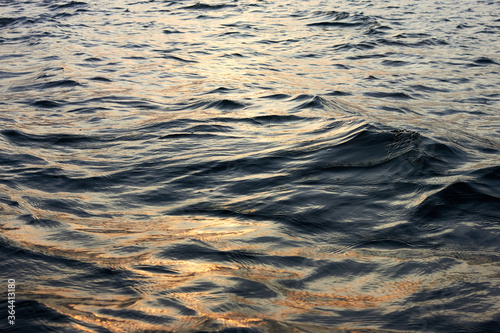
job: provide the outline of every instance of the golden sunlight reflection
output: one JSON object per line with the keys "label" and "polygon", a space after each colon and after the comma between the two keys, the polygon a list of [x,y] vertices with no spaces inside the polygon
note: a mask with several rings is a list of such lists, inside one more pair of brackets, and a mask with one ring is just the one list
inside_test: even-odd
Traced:
{"label": "golden sunlight reflection", "polygon": [[[83,285],[79,288],[66,289],[62,287],[30,285],[26,287],[32,298],[79,320],[89,323],[96,323],[115,332],[129,332],[131,328],[137,330],[171,329],[200,327],[200,320],[225,327],[257,327],[277,321],[286,322],[297,316],[312,313],[327,315],[333,311],[341,309],[385,309],[395,307],[413,294],[440,285],[453,284],[453,279],[443,280],[442,276],[433,274],[389,279],[375,272],[351,279],[346,276],[330,277],[309,282],[306,291],[299,285],[313,275],[317,267],[305,265],[278,266],[267,261],[276,258],[332,263],[355,262],[363,265],[373,263],[387,267],[398,265],[403,261],[433,259],[409,259],[387,256],[382,253],[351,250],[342,252],[330,251],[328,247],[322,248],[292,245],[279,247],[247,241],[264,236],[294,239],[266,222],[250,222],[232,218],[209,218],[205,216],[172,216],[152,217],[144,221],[69,219],[62,214],[55,217],[33,210],[33,214],[66,222],[68,230],[83,231],[96,237],[99,246],[80,247],[74,242],[59,242],[57,247],[44,235],[50,235],[35,225],[15,224],[15,228],[3,228],[5,235],[35,252],[90,262],[117,272],[133,272],[134,282],[130,286],[136,292],[136,296],[97,295]],[[198,242],[222,252],[241,251],[261,256],[258,262],[244,257],[218,262],[205,258],[187,260],[170,258],[159,255],[164,250],[188,242]],[[253,281],[276,295],[265,299],[238,296],[238,281]],[[132,320],[114,316],[112,311],[125,308],[137,314],[138,318],[165,318],[161,324],[144,320]],[[161,305],[161,299],[175,300],[197,316],[187,315],[177,308]],[[463,278],[463,273],[475,271],[465,261],[454,278]],[[138,246],[145,248],[129,254],[117,253],[116,249]],[[297,286],[282,284],[284,280],[298,282]],[[215,287],[206,289],[195,287],[204,285]],[[39,281],[55,279],[41,276]],[[266,309],[263,313],[252,308]],[[100,313],[100,308],[111,309]],[[107,232],[101,233],[103,227]]]}
{"label": "golden sunlight reflection", "polygon": [[[296,273],[285,272],[277,270],[267,271],[257,267],[246,267],[247,273],[253,270],[253,274],[244,274],[241,267],[231,269],[227,266],[183,261],[178,265],[191,268],[184,270],[181,276],[164,278],[164,283],[156,276],[156,283],[140,291],[148,295],[154,295],[162,291],[167,291],[168,298],[177,300],[196,313],[196,317],[183,315],[172,308],[152,306],[150,297],[134,300],[120,299],[106,300],[101,297],[90,303],[88,299],[85,306],[78,306],[79,300],[77,296],[70,296],[62,291],[47,289],[44,294],[60,295],[47,303],[62,312],[88,322],[98,321],[105,324],[110,330],[127,331],[122,320],[108,315],[94,315],[99,305],[118,309],[127,304],[129,309],[148,315],[165,316],[178,319],[182,324],[177,323],[172,327],[167,324],[157,325],[143,321],[135,323],[137,328],[142,330],[151,329],[188,327],[199,324],[200,317],[212,323],[216,323],[226,327],[246,327],[263,325],[270,321],[286,321],[296,315],[312,312],[325,313],[337,308],[356,309],[375,308],[384,306],[388,303],[400,301],[422,288],[422,281],[404,281],[382,283],[370,293],[354,292],[374,282],[366,279],[345,284],[343,288],[333,288],[321,292],[303,291],[282,287],[275,283],[276,279],[298,277]],[[223,276],[239,276],[256,281],[264,281],[280,294],[277,298],[265,300],[243,298],[235,295],[216,293],[209,291],[198,291],[182,292],[182,287],[192,285],[197,281],[211,281],[220,283]],[[246,304],[251,307],[265,306],[267,310],[264,314],[249,308],[244,310],[215,311],[211,310],[229,304]]]}

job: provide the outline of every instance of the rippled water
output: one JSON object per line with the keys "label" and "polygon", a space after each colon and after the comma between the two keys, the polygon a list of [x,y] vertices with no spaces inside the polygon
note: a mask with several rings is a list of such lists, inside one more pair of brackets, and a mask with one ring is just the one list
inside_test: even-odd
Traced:
{"label": "rippled water", "polygon": [[442,1],[308,0],[304,2],[256,0],[222,1],[41,1],[1,0],[0,5],[0,272],[6,293],[7,279],[16,279],[16,325],[7,325],[7,299],[0,300],[3,331],[10,332],[422,332],[500,332],[500,104],[500,7],[497,1]]}

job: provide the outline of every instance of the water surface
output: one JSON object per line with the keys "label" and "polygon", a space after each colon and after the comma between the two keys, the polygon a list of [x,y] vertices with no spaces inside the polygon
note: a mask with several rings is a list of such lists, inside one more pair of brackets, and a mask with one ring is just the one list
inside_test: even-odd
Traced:
{"label": "water surface", "polygon": [[[248,0],[230,1],[4,1],[0,2],[0,269],[1,280],[16,279],[16,323],[10,327],[4,317],[0,324],[6,332],[496,332],[500,331],[500,222],[499,7],[496,1],[285,1]],[[1,299],[0,308],[7,309],[6,299]]]}

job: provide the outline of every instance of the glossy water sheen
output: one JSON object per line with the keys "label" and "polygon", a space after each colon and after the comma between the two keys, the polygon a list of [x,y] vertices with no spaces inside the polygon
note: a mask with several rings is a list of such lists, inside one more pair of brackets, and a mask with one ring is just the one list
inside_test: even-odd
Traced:
{"label": "glossy water sheen", "polygon": [[1,325],[6,332],[361,332],[500,332],[500,230],[499,3],[493,0],[421,1],[345,0],[133,1],[1,0],[0,5],[0,273],[6,293],[6,279],[16,279],[16,325],[9,327],[6,318],[7,301],[0,299]]}

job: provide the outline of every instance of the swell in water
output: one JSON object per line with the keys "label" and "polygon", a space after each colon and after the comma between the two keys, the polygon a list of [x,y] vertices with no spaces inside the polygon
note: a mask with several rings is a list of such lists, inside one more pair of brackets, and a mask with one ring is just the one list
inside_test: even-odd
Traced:
{"label": "swell in water", "polygon": [[[5,1],[0,4],[0,214],[1,280],[16,279],[15,325],[9,325],[5,310],[0,326],[6,332],[490,332],[499,331],[499,182],[498,54],[491,46],[498,42],[498,8],[494,2],[480,1],[448,4],[423,1],[413,4],[367,1],[363,2],[171,1],[123,2],[111,0],[97,3],[76,1]],[[7,299],[0,299],[0,310],[8,307]]]}

